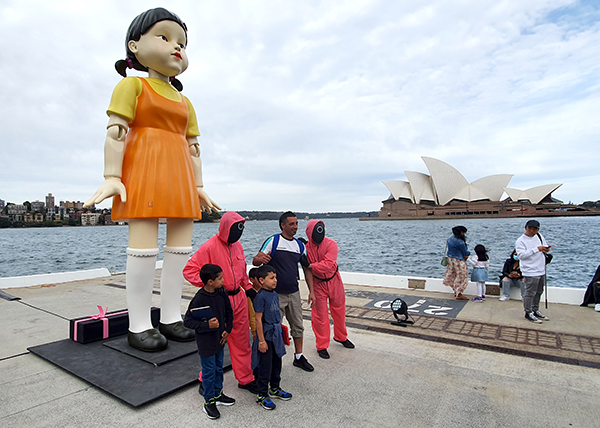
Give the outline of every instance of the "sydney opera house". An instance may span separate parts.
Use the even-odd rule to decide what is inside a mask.
[[[567,206],[552,198],[551,193],[559,188],[562,184],[547,184],[523,190],[509,187],[513,174],[501,174],[486,176],[469,183],[461,173],[449,164],[431,157],[422,157],[430,175],[412,171],[404,171],[408,181],[393,180],[382,182],[392,194],[384,201],[379,213],[380,218],[446,217],[450,216],[473,217],[499,217],[552,215],[558,211],[564,212],[573,206]],[[506,193],[506,198],[502,199]]]

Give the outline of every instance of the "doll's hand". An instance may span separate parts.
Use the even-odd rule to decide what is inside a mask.
[[[222,208],[210,198],[203,188],[198,186],[197,191],[202,209],[203,212],[209,213],[212,211],[216,212]]]
[[[108,198],[117,195],[121,197],[122,202],[126,202],[126,190],[120,178],[114,177],[108,177],[91,198],[86,201],[83,207],[86,208],[99,203]]]

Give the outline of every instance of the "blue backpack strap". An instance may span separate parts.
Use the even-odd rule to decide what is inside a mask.
[[[305,247],[303,243],[299,240],[295,238],[294,238],[297,243],[298,243],[300,251],[300,255],[302,255],[304,253]]]
[[[272,249],[270,255],[272,257],[276,250],[280,239],[280,234],[275,234],[273,237],[272,245]]]

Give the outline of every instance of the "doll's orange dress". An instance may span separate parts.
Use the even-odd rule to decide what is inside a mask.
[[[145,79],[141,79],[142,83],[142,91],[137,100],[134,119],[130,126],[126,140],[121,179],[127,191],[127,200],[124,204],[119,196],[113,196],[112,218],[116,220],[150,218],[184,218],[197,219],[201,218],[201,206],[196,188],[193,167],[186,136],[188,121],[188,107],[183,95],[180,102],[170,100],[158,94]]]

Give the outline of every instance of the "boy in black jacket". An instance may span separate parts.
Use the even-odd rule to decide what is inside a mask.
[[[223,348],[228,336],[232,329],[233,315],[229,297],[222,287],[223,283],[222,269],[218,265],[206,264],[201,268],[200,277],[204,285],[196,294],[190,303],[184,318],[184,325],[189,328],[194,329],[196,333],[196,340],[202,367],[202,382],[204,390],[203,394],[205,401],[203,410],[211,420],[221,417],[216,405],[234,405],[236,400],[223,394]],[[192,313],[196,312],[196,318]]]

